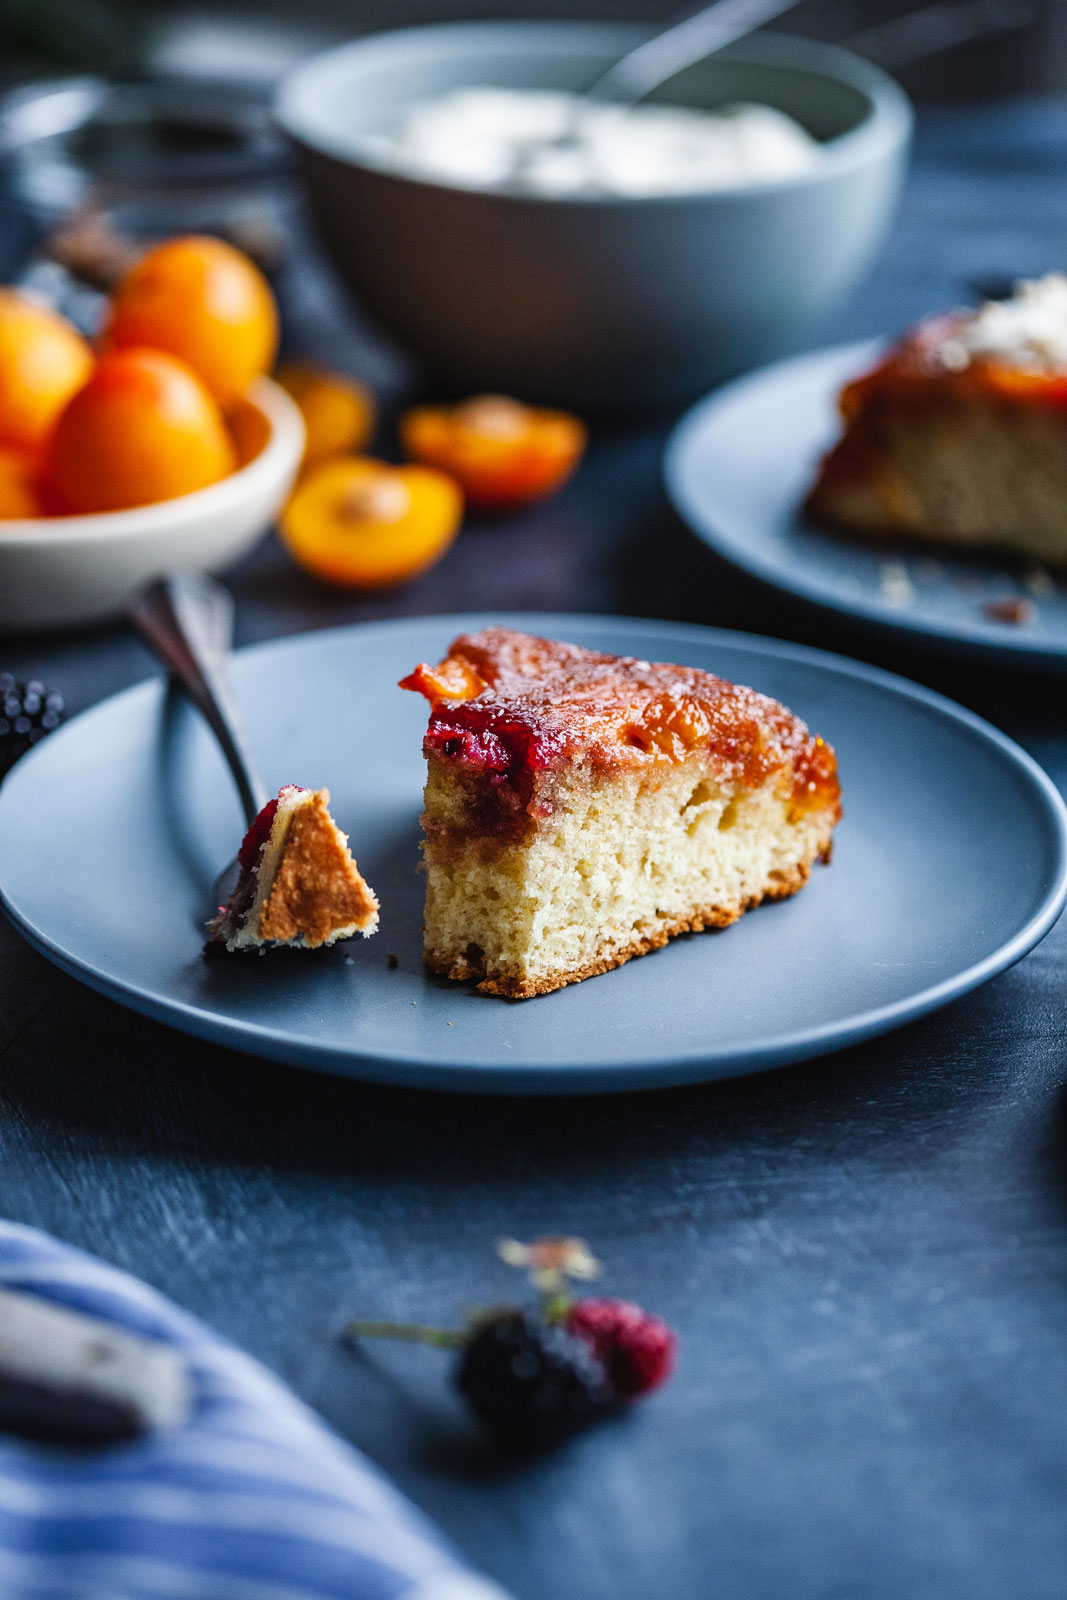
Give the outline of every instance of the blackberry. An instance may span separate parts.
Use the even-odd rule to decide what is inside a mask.
[[[37,680],[19,681],[11,673],[0,673],[0,778],[4,775],[25,752],[60,724],[64,711],[63,697],[58,691],[49,689]]]
[[[518,1451],[546,1450],[663,1384],[673,1371],[678,1338],[666,1322],[630,1302],[604,1298],[574,1299],[566,1280],[591,1280],[601,1268],[583,1239],[551,1235],[526,1244],[511,1238],[499,1239],[496,1252],[508,1265],[526,1269],[541,1301],[537,1311],[507,1306],[486,1312],[463,1328],[376,1320],[354,1320],[346,1326],[349,1339],[400,1339],[460,1352],[452,1381],[471,1409],[505,1447]]]
[[[608,1382],[603,1365],[587,1344],[562,1327],[516,1309],[491,1314],[476,1325],[463,1347],[455,1377],[456,1386],[476,1414],[504,1446],[515,1449],[549,1448],[589,1425],[614,1408],[616,1398]]]

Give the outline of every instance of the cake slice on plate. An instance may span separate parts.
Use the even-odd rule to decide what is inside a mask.
[[[1051,274],[1037,281],[1020,283],[1011,299],[930,319],[907,334],[874,370],[847,385],[840,396],[844,434],[822,462],[805,507],[813,519],[846,532],[1013,553],[1050,565],[1067,567],[1067,276]]]
[[[486,992],[525,999],[592,976],[663,945],[674,933],[728,925],[761,900],[787,897],[802,887],[816,858],[828,860],[840,797],[834,752],[786,709],[769,698],[696,669],[608,655],[498,627],[458,638],[437,668],[422,664],[401,685],[426,694],[432,706],[424,747],[429,767],[423,820],[427,882],[423,953],[430,969],[453,979],[475,979]]]
[[[315,949],[355,935],[369,936],[378,928],[378,900],[360,873],[344,836],[328,811],[329,792],[287,785],[262,809],[247,832],[239,853],[239,880],[228,903],[208,925],[212,942],[232,951],[282,946]]]

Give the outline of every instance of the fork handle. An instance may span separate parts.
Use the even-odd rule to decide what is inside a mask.
[[[233,599],[226,589],[205,574],[167,576],[152,583],[127,605],[126,614],[137,633],[186,691],[213,730],[235,781],[248,826],[269,798],[250,750],[231,687],[226,662],[233,629]]]

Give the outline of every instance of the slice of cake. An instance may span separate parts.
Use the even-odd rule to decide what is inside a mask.
[[[488,992],[524,999],[596,975],[665,944],[674,933],[728,925],[761,900],[785,897],[802,887],[816,857],[828,861],[840,794],[833,751],[779,703],[699,670],[604,654],[499,628],[458,638],[439,667],[420,666],[401,686],[425,693],[432,706],[424,747],[429,767],[423,819],[427,884],[423,953],[430,969],[453,979],[474,979]]]
[[[259,812],[244,838],[238,857],[240,876],[228,903],[209,924],[211,939],[230,951],[285,946],[314,949],[360,933],[366,937],[377,929],[379,906],[376,897],[360,873],[350,851],[346,837],[338,828],[328,810],[329,792],[288,785]]]
[[[844,435],[824,459],[805,507],[814,520],[854,534],[908,539],[1019,554],[1049,565],[1067,566],[1067,276],[1052,274],[1038,281],[1021,283],[1010,300],[989,302],[976,311],[951,313],[922,323],[895,346],[875,370],[847,385],[840,398]]]

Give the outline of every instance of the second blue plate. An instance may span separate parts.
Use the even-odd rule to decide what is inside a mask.
[[[835,399],[844,382],[873,365],[881,345],[865,343],[831,349],[774,364],[722,388],[697,405],[678,423],[665,456],[665,482],[676,508],[703,541],[732,563],[778,588],[850,616],[991,657],[1060,670],[1067,668],[1067,584],[1043,571],[1032,573],[1006,562],[849,539],[812,527],[799,510],[821,454],[839,434]],[[1021,626],[992,619],[984,610],[989,603],[1023,598],[1029,602],[1032,622]]]

